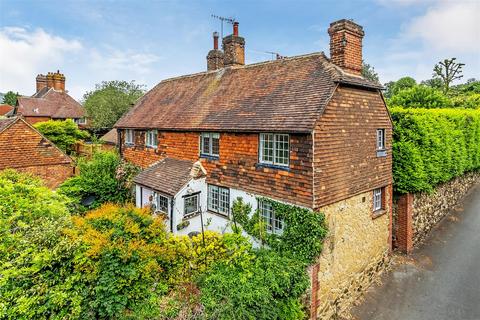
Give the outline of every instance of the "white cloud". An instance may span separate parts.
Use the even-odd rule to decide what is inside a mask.
[[[466,1],[443,1],[428,9],[424,15],[413,19],[406,29],[408,36],[422,39],[426,45],[435,49],[453,51],[458,53],[467,52],[475,52],[480,54],[480,2],[468,0]]]
[[[47,71],[54,71],[64,60],[67,54],[73,54],[82,50],[82,44],[76,40],[67,40],[63,38],[49,34],[42,29],[37,29],[33,31],[18,27],[5,27],[0,29],[0,90],[11,90],[18,91],[22,93],[30,93],[34,87],[34,77],[39,73],[43,73]]]
[[[0,92],[11,90],[27,95],[34,94],[36,74],[59,70],[64,73],[67,79],[66,88],[74,98],[80,99],[87,90],[92,90],[95,84],[105,80],[146,80],[152,73],[152,65],[161,58],[157,55],[146,52],[140,52],[130,49],[122,50],[105,45],[94,49],[77,40],[64,38],[48,33],[42,29],[31,30],[27,28],[15,27],[5,27],[0,29]]]

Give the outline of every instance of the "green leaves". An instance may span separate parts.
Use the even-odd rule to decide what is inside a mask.
[[[104,81],[100,84],[97,84],[95,90],[86,93],[83,98],[84,100],[84,106],[87,112],[89,118],[93,119],[93,128],[111,128],[120,117],[131,108],[134,103],[144,94],[144,86],[136,84],[134,81],[129,82],[123,81]]]
[[[85,131],[79,130],[77,126],[72,119],[68,119],[64,121],[49,120],[45,122],[41,122],[34,124],[34,127],[59,148],[65,152],[70,152],[73,146],[78,140],[85,139],[89,138],[89,133]]]
[[[442,109],[414,109],[392,108],[391,113],[394,124],[393,145],[393,166],[394,186],[396,191],[401,193],[414,192],[430,192],[438,184],[447,181],[468,171],[480,169],[480,111],[472,110]]]

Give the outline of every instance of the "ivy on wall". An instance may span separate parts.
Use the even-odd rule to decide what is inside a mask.
[[[316,257],[321,253],[323,241],[327,234],[327,228],[324,214],[296,206],[282,203],[266,198],[258,198],[259,201],[263,201],[268,203],[273,207],[276,217],[284,221],[283,233],[279,234],[268,233],[266,227],[265,223],[258,210],[252,213],[252,209],[251,205],[246,203],[239,197],[234,201],[232,209],[234,228],[238,232],[240,226],[250,235],[277,252],[291,257],[305,263],[313,263]]]

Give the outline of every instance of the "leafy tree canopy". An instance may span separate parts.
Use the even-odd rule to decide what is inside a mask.
[[[416,84],[416,80],[411,77],[405,76],[407,77],[403,77],[396,81],[391,81],[385,84],[386,89],[384,94],[386,98],[390,98],[397,93],[402,90],[407,89],[414,87],[417,83]]]
[[[453,106],[451,100],[440,91],[433,88],[422,85],[417,85],[407,89],[405,89],[400,91],[387,100],[388,106],[401,106],[407,108],[424,108],[428,109],[435,108],[448,108]]]
[[[72,148],[76,141],[86,139],[90,136],[88,132],[80,130],[73,120],[69,119],[63,121],[50,120],[45,122],[40,122],[33,125],[38,130],[58,147],[62,150],[68,153],[72,150]]]
[[[376,82],[379,82],[379,78],[378,74],[375,70],[374,67],[367,63],[363,61],[362,62],[362,70],[361,72],[363,77],[364,77],[369,80]]]
[[[136,84],[134,81],[129,82],[125,81],[104,81],[100,84],[97,84],[95,90],[87,92],[83,97],[84,101],[84,106],[87,112],[88,117],[92,119],[92,126],[95,128],[111,128],[120,117],[131,108],[134,103],[145,93],[145,86]]]
[[[16,93],[12,92],[14,91],[9,91],[3,96],[3,100],[2,103],[7,104],[11,106],[15,106],[17,102],[17,98],[20,96],[18,92]]]

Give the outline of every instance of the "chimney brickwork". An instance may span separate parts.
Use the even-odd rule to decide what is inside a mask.
[[[45,75],[41,74],[38,74],[36,78],[36,92],[38,92],[44,88],[47,87],[47,79]]]
[[[343,69],[344,71],[352,74],[361,75],[362,65],[362,42],[364,34],[363,27],[350,20],[343,19],[338,21],[331,23],[328,32],[330,36],[330,56],[332,62]]]
[[[53,74],[53,81],[54,79],[53,86],[54,90],[64,92],[65,90],[65,76],[58,71],[60,70],[57,70],[57,72]]]
[[[48,72],[46,76],[42,74],[39,74],[36,78],[36,86],[37,92],[46,87],[50,89],[51,88],[52,88],[57,91],[61,91],[64,92],[65,90],[65,76],[57,70],[58,71],[54,73],[52,72]]]
[[[212,50],[210,50],[207,56],[207,70],[216,70],[224,67],[224,55],[223,51],[219,50],[218,47],[218,32],[214,32],[213,35],[214,45]]]
[[[233,34],[223,38],[224,62],[224,67],[231,66],[240,66],[245,65],[245,38],[238,36],[238,22],[234,22],[233,27]]]

